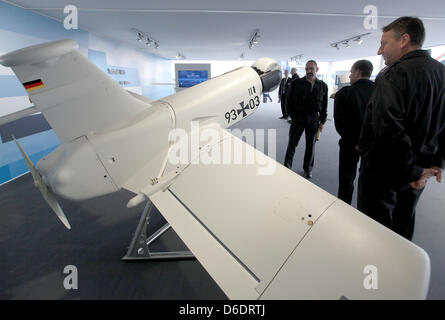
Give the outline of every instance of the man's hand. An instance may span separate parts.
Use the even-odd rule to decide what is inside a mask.
[[[435,175],[436,177],[436,181],[440,183],[442,182],[442,179],[443,169],[439,167],[434,166],[430,168],[433,169],[437,170],[437,174]]]
[[[320,131],[320,133],[323,129],[324,126],[321,122],[318,127]]]
[[[426,185],[428,179],[434,176],[436,176],[436,180],[440,183],[442,176],[442,169],[437,167],[433,167],[429,168],[424,168],[423,172],[421,176],[417,181],[409,183],[414,189],[420,190],[423,189]]]

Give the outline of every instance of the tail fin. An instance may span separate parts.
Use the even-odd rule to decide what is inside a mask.
[[[38,111],[41,111],[62,142],[70,141],[82,135],[103,130],[136,114],[147,107],[147,103],[132,96],[85,57],[77,50],[78,44],[72,40],[61,40],[26,48],[9,53],[0,57],[0,63],[6,66],[10,66],[24,86]]]

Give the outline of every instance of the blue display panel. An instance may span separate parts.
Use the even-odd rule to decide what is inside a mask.
[[[178,73],[178,83],[180,88],[188,88],[208,80],[208,71],[206,70],[179,70]]]

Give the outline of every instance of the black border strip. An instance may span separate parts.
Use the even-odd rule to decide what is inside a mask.
[[[37,79],[37,80],[30,81],[25,83],[22,83],[23,86],[27,86],[38,83],[42,83],[43,85],[43,81],[41,79]]]

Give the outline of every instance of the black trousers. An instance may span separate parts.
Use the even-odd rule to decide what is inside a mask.
[[[273,100],[271,98],[269,93],[263,93],[263,103],[267,103],[267,98],[271,101],[269,102],[273,102]]]
[[[385,182],[385,178],[362,164],[360,171],[358,186],[358,209],[373,219],[379,222],[395,232],[411,241],[414,232],[415,220],[415,211],[417,203],[423,190],[417,190],[413,188],[408,184],[397,187],[389,185]]]
[[[311,172],[314,165],[314,161],[315,141],[319,123],[319,119],[318,115],[309,115],[311,116],[297,117],[292,120],[289,132],[289,141],[285,157],[284,164],[286,167],[291,168],[295,151],[303,132],[305,132],[306,144],[303,167],[304,171]]]
[[[354,181],[356,177],[357,167],[359,160],[359,156],[358,152],[353,144],[340,140],[339,161],[339,177],[338,198],[351,205],[354,188]]]
[[[283,117],[288,117],[288,115],[286,107],[286,100],[285,96],[282,96],[281,99],[281,108]]]

